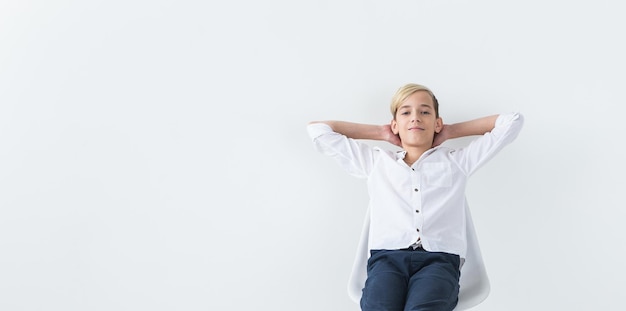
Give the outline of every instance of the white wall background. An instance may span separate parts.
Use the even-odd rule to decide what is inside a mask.
[[[623,122],[626,77],[624,4],[618,1],[431,1],[279,1],[106,0],[5,1],[0,2],[0,310],[359,310],[347,297],[346,286],[367,202],[365,183],[344,173],[333,161],[315,152],[304,128],[309,120],[334,119],[380,124],[390,121],[388,106],[392,93],[405,82],[417,82],[431,87],[440,99],[443,121],[451,123],[500,112],[521,111],[527,119],[520,137],[471,179],[468,196],[492,286],[490,297],[475,310],[616,310],[622,305],[625,226]]]

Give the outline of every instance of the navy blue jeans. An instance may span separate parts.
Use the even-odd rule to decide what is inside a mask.
[[[439,252],[428,252],[419,248],[415,250],[410,249],[400,250],[372,250],[367,269],[368,274],[360,303],[362,311],[404,311],[415,310],[444,311],[453,310],[458,301],[460,270],[459,271],[460,259],[458,255]]]

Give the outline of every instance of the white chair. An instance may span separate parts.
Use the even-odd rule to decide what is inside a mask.
[[[483,260],[469,208],[466,208],[467,253],[465,261],[461,269],[459,298],[455,311],[467,310],[479,304],[485,300],[489,294],[490,290],[490,285]],[[370,221],[370,212],[368,208],[366,215],[359,244],[357,248],[357,252],[348,284],[348,293],[351,299],[359,304],[367,274],[367,261],[369,257],[368,247],[368,241]]]

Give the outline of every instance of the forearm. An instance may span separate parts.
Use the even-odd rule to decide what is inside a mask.
[[[478,135],[482,135],[494,129],[496,121],[499,115],[493,115],[463,122],[452,124],[450,126],[450,138],[458,138],[467,136]]]
[[[329,120],[331,121],[314,121],[309,123],[323,123],[329,125],[333,131],[344,135],[350,138],[355,139],[382,140],[386,140],[386,138],[383,126],[377,125],[364,124],[341,121]]]

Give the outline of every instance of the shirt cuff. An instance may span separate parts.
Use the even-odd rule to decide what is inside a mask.
[[[505,125],[505,124],[509,124],[517,120],[522,121],[523,119],[522,115],[518,112],[512,112],[510,113],[500,114],[496,120],[495,125],[495,127],[499,127]]]
[[[320,136],[328,133],[333,132],[332,128],[328,125],[324,123],[312,123],[307,126],[307,130],[310,137],[313,140]]]

